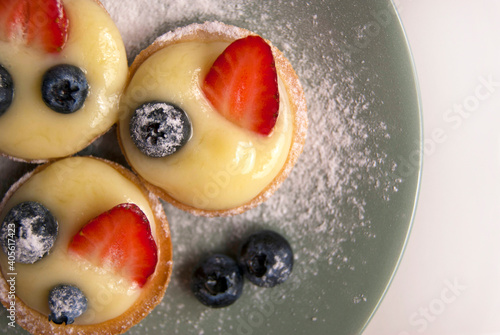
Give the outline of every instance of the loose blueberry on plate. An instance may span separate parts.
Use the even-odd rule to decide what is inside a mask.
[[[240,269],[235,260],[226,255],[214,254],[200,263],[193,273],[191,285],[191,289],[198,300],[205,305],[214,308],[226,307],[232,304],[241,296],[243,288],[243,276]]]
[[[293,268],[293,252],[287,240],[279,234],[268,230],[264,230],[251,235],[241,247],[240,253],[238,261],[246,277],[253,283],[262,287],[273,287],[287,280]]]
[[[42,81],[42,98],[47,106],[56,112],[64,114],[69,114],[78,111],[83,105],[88,94],[89,88],[85,74],[81,69],[75,66],[67,64],[60,64],[49,69],[44,75]]]
[[[49,316],[49,320],[57,324],[72,324],[74,320],[85,312],[87,308],[87,299],[81,290],[75,286],[69,285],[58,285],[51,290],[49,294],[49,308],[51,312]]]
[[[11,243],[7,243],[9,239],[15,239],[15,258],[16,262],[27,264],[32,264],[39,260],[49,253],[56,240],[58,229],[58,224],[55,218],[45,206],[37,202],[29,201],[16,204],[7,214],[0,228],[0,236],[3,248],[6,253],[10,252],[9,247],[12,247]]]
[[[14,91],[14,86],[12,78],[9,72],[0,64],[0,116],[3,115],[10,106],[12,102]]]
[[[192,127],[188,115],[180,108],[169,103],[153,101],[145,103],[135,110],[130,121],[130,134],[134,143],[141,152],[150,157],[159,158],[168,156],[176,152],[186,144],[190,138],[192,133]]]

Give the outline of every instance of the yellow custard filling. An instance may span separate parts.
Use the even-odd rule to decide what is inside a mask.
[[[73,236],[91,219],[121,203],[134,203],[139,206],[149,219],[154,238],[156,229],[153,212],[145,195],[137,186],[108,164],[92,158],[75,157],[62,160],[52,164],[23,183],[7,202],[0,218],[2,222],[10,208],[24,201],[38,201],[48,208],[58,221],[59,227],[57,239],[49,254],[34,264],[24,264],[16,263],[14,271],[9,271],[8,260],[4,252],[0,252],[0,262],[5,279],[10,277],[6,273],[15,272],[16,284],[16,294],[27,306],[49,316],[48,297],[49,290],[59,284],[69,284],[77,286],[85,295],[88,300],[88,310],[75,320],[75,324],[94,324],[106,321],[121,315],[132,306],[141,293],[137,285],[126,279],[68,254],[68,246]]]
[[[292,141],[292,114],[284,85],[279,78],[280,107],[278,120],[274,129],[270,136],[263,136],[241,128],[228,121],[213,108],[203,95],[200,86],[203,79],[215,60],[230,43],[224,42],[199,42],[189,41],[168,46],[155,53],[143,62],[135,73],[124,95],[121,107],[123,115],[120,120],[120,139],[129,163],[148,182],[162,189],[179,202],[196,208],[210,210],[221,210],[235,208],[248,202],[261,193],[264,188],[278,175],[286,161]],[[135,108],[148,101],[161,101],[171,103],[180,107],[188,114],[192,124],[193,133],[188,143],[177,152],[170,156],[162,158],[151,158],[142,153],[134,144],[130,136],[129,125],[131,116]]]
[[[111,127],[118,120],[118,103],[126,81],[128,71],[126,55],[120,33],[105,10],[91,0],[65,0],[64,4],[69,21],[69,30],[68,41],[60,54],[49,54],[35,48],[15,43],[0,42],[0,62],[12,76],[14,84],[14,98],[11,106],[0,118],[0,151],[10,156],[30,160],[47,159],[68,156],[84,148],[95,138]],[[45,105],[41,96],[42,75],[52,66],[65,63],[80,67],[85,73],[89,86],[89,93],[82,108],[71,114],[62,114],[55,112]]]

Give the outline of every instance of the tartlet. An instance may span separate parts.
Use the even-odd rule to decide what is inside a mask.
[[[233,42],[257,35],[249,30],[216,22],[207,22],[203,24],[192,24],[164,34],[137,56],[130,68],[129,81],[121,101],[118,134],[120,145],[129,164],[151,190],[168,202],[195,215],[212,216],[225,216],[238,214],[256,206],[269,198],[287,177],[302,151],[306,137],[307,121],[307,110],[304,94],[298,78],[290,63],[279,50],[268,41],[263,39],[272,53],[279,91],[279,111],[276,123],[269,134],[263,135],[239,127],[216,111],[202,89],[203,80],[215,62]],[[153,157],[138,147],[133,137],[131,122],[140,109],[147,110],[147,104],[165,102],[184,111],[192,125],[187,143],[175,153],[165,157]]]
[[[34,334],[115,334],[122,333],[139,322],[162,300],[172,272],[172,248],[168,223],[159,199],[144,188],[137,177],[132,172],[117,164],[106,160],[88,157],[71,157],[40,166],[20,179],[7,193],[0,206],[0,218],[4,225],[11,210],[21,203],[36,202],[48,208],[58,222],[57,238],[48,254],[31,264],[9,264],[7,253],[0,250],[0,263],[3,271],[0,280],[0,301],[8,309],[15,304],[15,321],[24,328]],[[157,250],[157,262],[152,272],[140,282],[128,276],[127,272],[118,272],[107,265],[98,265],[71,252],[75,250],[75,236],[83,234],[83,228],[112,208],[123,207],[124,202],[129,206],[137,206],[147,219]],[[52,311],[47,302],[49,290],[60,284],[75,285],[86,295],[88,306],[85,312],[75,319],[73,324],[57,324],[49,320]],[[15,281],[15,298],[8,281],[13,277]]]
[[[18,160],[39,163],[72,155],[83,149],[114,125],[118,118],[119,99],[127,80],[128,68],[126,52],[120,33],[109,15],[98,0],[7,0],[0,4],[0,67],[4,70],[0,72],[0,154]]]

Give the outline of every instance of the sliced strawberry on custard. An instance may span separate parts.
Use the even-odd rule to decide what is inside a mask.
[[[150,225],[146,216],[138,206],[134,204],[127,203],[115,206],[110,210],[101,214],[87,223],[73,238],[69,245],[69,251],[87,260],[95,265],[112,271],[136,283],[141,287],[145,284],[149,276],[154,273],[158,258],[157,247],[152,235]]]
[[[0,39],[9,42],[15,42],[31,46],[37,46],[49,53],[56,53],[62,50],[67,40],[69,22],[63,5],[62,0],[0,0]]]
[[[202,90],[207,98],[216,110],[228,120],[243,128],[265,135],[269,135],[275,126],[278,115],[279,103],[278,81],[274,58],[270,47],[263,38],[256,36],[248,36],[231,43],[215,61],[202,83]]]
[[[31,4],[27,35],[28,44],[33,43],[39,43],[48,53],[60,52],[64,46],[67,40],[69,22],[63,5],[61,0],[28,0]]]
[[[29,6],[27,0],[0,0],[0,39],[4,41],[21,40],[25,39],[27,23],[29,16]]]

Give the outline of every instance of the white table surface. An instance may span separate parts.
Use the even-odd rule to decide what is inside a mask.
[[[396,2],[412,49],[420,84],[423,111],[425,148],[423,178],[417,212],[411,237],[398,272],[383,302],[363,335],[407,335],[421,334],[444,335],[500,335],[500,149],[500,0],[400,0]]]

